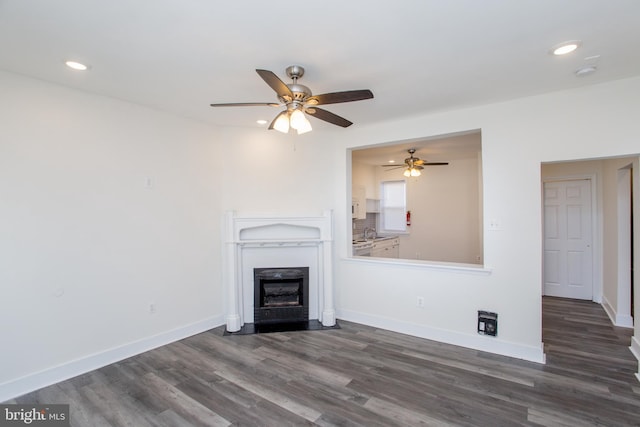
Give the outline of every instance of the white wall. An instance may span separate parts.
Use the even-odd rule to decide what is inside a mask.
[[[335,209],[335,302],[341,318],[541,362],[541,162],[638,153],[640,79],[629,79],[581,89],[367,126],[355,126],[345,129],[314,124],[314,132],[297,137],[258,129],[217,129],[136,106],[4,73],[0,77],[2,101],[0,114],[0,284],[4,301],[0,319],[5,328],[0,366],[0,398],[73,373],[56,368],[87,359],[98,364],[123,355],[118,348],[137,349],[223,321],[221,280],[221,227],[224,210],[291,213],[321,213],[323,209]],[[484,253],[486,270],[445,269],[415,264],[372,263],[350,259],[350,165],[347,148],[477,129],[483,132]],[[492,338],[476,335],[476,315],[479,308],[499,312],[499,337]],[[500,230],[487,230],[486,225],[492,219],[500,220]],[[416,296],[425,296],[426,308],[415,307]],[[153,177],[154,189],[143,188],[146,176]],[[150,299],[158,306],[155,315],[147,313]]]
[[[356,162],[352,162],[352,187],[364,187],[365,191],[365,197],[371,199],[379,199],[379,183],[376,179],[375,171],[376,167],[367,164]]]
[[[479,220],[478,167],[477,159],[457,159],[449,162],[449,166],[426,167],[421,176],[416,178],[407,178],[407,209],[411,211],[411,224],[408,228],[409,234],[400,236],[400,258],[463,263],[478,263],[482,253],[479,230],[481,225]],[[399,169],[397,176],[385,175],[385,179],[405,179]]]
[[[220,142],[213,128],[109,98],[99,97],[7,73],[0,73],[0,271],[2,343],[0,358],[0,400],[126,356],[222,322],[223,306],[221,297],[219,208],[221,187],[215,176],[223,161],[216,153]],[[155,304],[156,313],[149,313],[149,304]]]
[[[341,259],[338,265],[337,284],[339,317],[460,344],[535,360],[542,360],[541,306],[541,162],[625,155],[639,153],[640,101],[634,94],[640,92],[640,79],[636,78],[479,107],[419,117],[357,129],[357,133],[341,140],[348,147],[445,134],[481,128],[483,149],[484,247],[485,265],[492,270],[488,276],[456,270],[447,271],[426,266],[395,264],[376,265],[356,260]],[[476,315],[481,308],[499,313],[499,338],[476,335]],[[425,296],[426,309],[416,307],[416,296]],[[499,222],[500,230],[488,230],[487,225],[492,219]]]

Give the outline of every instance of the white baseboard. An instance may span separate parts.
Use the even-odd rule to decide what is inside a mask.
[[[613,324],[615,325],[615,311],[609,302],[606,297],[603,296],[603,299],[601,304],[603,308]]]
[[[125,359],[150,350],[208,330],[224,324],[224,316],[216,316],[201,321],[168,331],[133,342],[97,353],[37,372],[0,384],[0,402],[4,402],[22,395],[56,383]]]
[[[544,364],[545,357],[542,341],[539,347],[511,343],[497,338],[478,335],[470,335],[426,326],[347,310],[338,310],[337,318],[396,332],[445,343],[474,349]]]
[[[638,361],[638,373],[635,374],[638,380],[640,381],[640,339],[636,336],[634,335],[631,339],[631,345],[629,348],[631,352]]]
[[[613,308],[613,307],[607,299],[607,298],[603,296],[602,306],[613,324],[619,327],[633,328],[633,317],[629,315],[622,315],[617,313]]]

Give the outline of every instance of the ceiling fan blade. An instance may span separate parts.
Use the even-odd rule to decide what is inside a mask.
[[[240,107],[249,106],[266,106],[277,107],[281,105],[277,103],[217,103],[215,104],[210,104],[211,107],[231,107],[242,106]]]
[[[330,123],[338,126],[345,127],[345,128],[353,124],[352,122],[326,110],[315,108],[310,108],[305,111],[312,116]]]
[[[446,162],[426,162],[421,165],[422,166],[436,166],[447,165],[450,163]]]
[[[366,90],[356,90],[337,92],[323,94],[311,96],[307,101],[309,104],[316,105],[322,105],[340,103],[364,100],[373,98],[373,93],[368,89]]]
[[[256,71],[260,76],[277,94],[281,98],[288,97],[292,99],[293,98],[293,94],[287,85],[281,80],[272,72],[268,70],[256,69]]]

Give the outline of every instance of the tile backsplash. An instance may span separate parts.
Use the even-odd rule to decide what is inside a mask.
[[[359,238],[363,237],[365,228],[370,228],[376,230],[377,224],[377,219],[378,213],[366,213],[366,219],[357,219],[351,220],[355,223],[355,227],[353,230],[353,238]]]

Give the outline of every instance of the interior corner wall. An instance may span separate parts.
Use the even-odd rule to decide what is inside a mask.
[[[334,135],[344,129],[335,126],[318,124],[316,119],[313,124],[315,131],[299,135],[268,131],[263,128],[227,128],[223,130],[224,136],[220,151],[223,188],[221,204],[223,210],[234,210],[250,214],[259,213],[306,214],[321,215],[324,210],[331,209],[347,210],[347,206],[343,168],[345,163],[341,152],[336,152]],[[336,194],[334,190],[339,184],[341,199],[336,201]]]
[[[0,357],[0,401],[182,337],[224,323],[220,269],[221,264],[220,202],[221,196],[219,143],[216,128],[110,98],[97,96],[13,74],[0,72],[0,266],[2,350]]]

